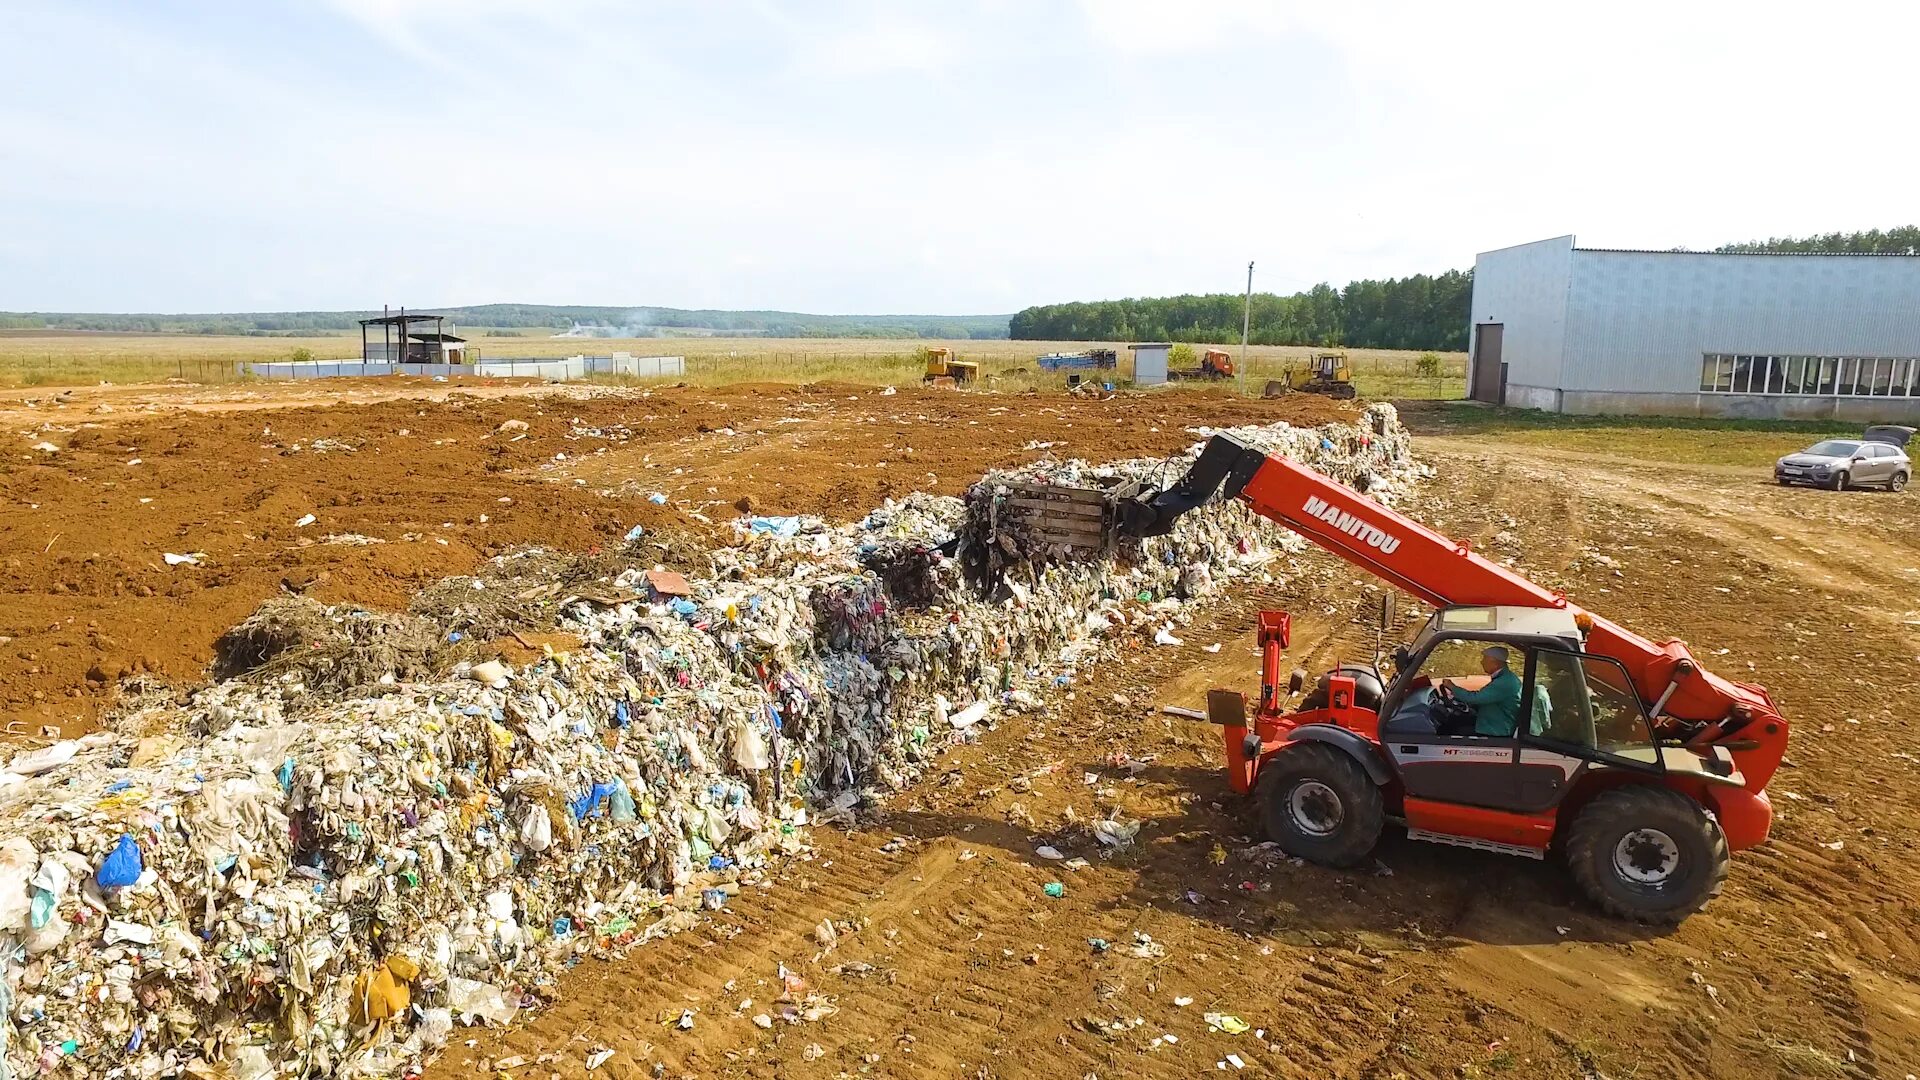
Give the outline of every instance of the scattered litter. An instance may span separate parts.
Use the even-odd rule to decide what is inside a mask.
[[[297,528],[303,528],[316,522],[317,518],[314,514],[308,513],[296,520],[293,525]]]
[[[1165,947],[1145,933],[1136,931],[1134,935],[1134,943],[1129,949],[1130,954],[1137,958],[1144,959],[1156,959],[1166,957]]]
[[[1044,884],[1043,891],[1048,897],[1055,898],[1062,898],[1065,894],[1065,887],[1063,883],[1058,881],[1055,881]]]
[[[808,518],[745,535],[685,569],[688,595],[655,598],[638,569],[604,582],[557,578],[550,555],[514,552],[426,594],[413,614],[424,648],[472,650],[502,634],[502,607],[533,609],[578,643],[507,663],[467,653],[439,673],[395,674],[388,641],[403,624],[386,615],[285,597],[331,636],[228,674],[183,699],[164,693],[136,700],[112,730],[79,741],[60,764],[5,772],[0,880],[53,886],[0,891],[0,936],[29,951],[50,926],[65,936],[29,959],[50,991],[11,1000],[13,1066],[28,1015],[34,1047],[81,1055],[55,1072],[322,1079],[400,1075],[446,1040],[454,1023],[510,1024],[522,1007],[549,1000],[567,967],[700,924],[706,898],[766,882],[771,857],[804,850],[806,825],[847,818],[866,801],[910,783],[968,731],[936,716],[935,695],[979,709],[1035,710],[1097,660],[1188,622],[1187,606],[1270,573],[1275,555],[1303,545],[1232,501],[1183,515],[1169,535],[1125,542],[1124,558],[1064,554],[994,518],[1007,482],[1153,481],[1179,465],[1156,459],[1110,464],[1047,460],[988,475],[962,499],[910,493],[845,526]],[[1358,425],[1235,428],[1235,434],[1390,502],[1418,475],[1390,406],[1374,406]],[[794,975],[760,1028],[832,1012]],[[378,682],[327,674],[365,654],[378,658]],[[1167,947],[1138,931],[1123,947],[1135,959],[1165,959]],[[178,732],[162,752],[143,751],[137,732]],[[828,920],[814,930],[826,948],[848,935]],[[1107,849],[1138,826],[1109,818]],[[351,452],[347,442],[314,439],[311,452]],[[690,1008],[660,1022],[690,1031]],[[136,951],[133,982],[116,981]],[[957,537],[955,557],[931,549]]]
[[[1192,1003],[1193,998],[1185,996],[1178,996],[1174,998],[1174,1004],[1178,1007],[1186,1007]]]
[[[585,1068],[589,1071],[596,1070],[614,1056],[615,1050],[603,1047],[591,1051],[585,1058]]]
[[[490,660],[473,665],[470,669],[471,678],[495,690],[506,689],[510,679],[510,672],[505,664],[497,660]]]
[[[1184,644],[1183,640],[1172,633],[1171,626],[1163,626],[1155,633],[1154,642],[1159,645],[1166,646],[1179,646]]]
[[[955,730],[963,730],[970,727],[984,719],[989,709],[989,703],[983,700],[976,702],[949,716],[949,723]]]
[[[665,493],[656,491],[647,496],[647,501],[654,505],[665,505],[669,499]]]
[[[1242,1019],[1234,1015],[1221,1012],[1209,1012],[1204,1015],[1205,1021],[1210,1027],[1231,1035],[1236,1035],[1244,1033],[1250,1030],[1250,1025]]]
[[[200,565],[201,553],[180,554],[172,553],[163,553],[163,559],[168,566],[176,566],[183,565],[196,566]]]
[[[1036,855],[1043,859],[1054,861],[1060,861],[1066,858],[1064,854],[1056,848],[1044,844],[1036,849]]]
[[[1124,848],[1132,843],[1140,830],[1142,823],[1138,821],[1124,821],[1110,818],[1097,820],[1092,825],[1093,833],[1100,843],[1117,848]]]

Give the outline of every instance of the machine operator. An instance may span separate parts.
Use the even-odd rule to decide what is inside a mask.
[[[1490,677],[1485,686],[1477,690],[1461,689],[1451,679],[1441,681],[1440,690],[1454,700],[1472,706],[1474,710],[1474,735],[1494,737],[1511,737],[1516,733],[1522,693],[1521,681],[1508,667],[1509,652],[1505,647],[1496,645],[1482,650],[1481,659],[1483,671]]]

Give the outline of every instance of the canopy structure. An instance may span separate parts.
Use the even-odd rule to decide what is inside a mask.
[[[465,359],[465,339],[445,332],[445,315],[408,312],[403,309],[398,313],[358,320],[362,330],[362,362],[441,363],[463,363]],[[379,355],[373,353],[369,327],[379,327],[383,331]],[[433,332],[410,332],[409,327],[428,323],[435,325]]]

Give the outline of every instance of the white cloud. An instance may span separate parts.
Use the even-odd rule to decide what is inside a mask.
[[[1270,37],[1286,31],[1295,21],[1286,9],[1291,6],[1273,0],[1080,0],[1080,10],[1098,43],[1127,54],[1183,53],[1220,45],[1237,36]],[[1205,78],[1205,70],[1195,69],[1192,77]]]

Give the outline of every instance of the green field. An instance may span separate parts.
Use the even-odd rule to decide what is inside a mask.
[[[1404,405],[1401,414],[1411,430],[1420,435],[1489,437],[1518,444],[1599,455],[1679,463],[1747,467],[1769,466],[1779,457],[1828,437],[1859,437],[1862,426],[1838,421],[1738,420],[1723,419],[1658,417],[1576,416],[1458,402]]]
[[[998,385],[1011,389],[1064,385],[1065,373],[1040,373],[1033,360],[1042,353],[1079,351],[1102,343],[989,340],[938,341],[804,338],[793,339],[696,337],[623,339],[488,336],[475,332],[469,348],[481,358],[541,358],[623,351],[641,355],[684,355],[689,383],[838,381],[902,385],[917,382],[923,372],[920,350],[925,346],[950,345],[962,359],[977,360]],[[307,354],[316,359],[358,358],[358,335],[290,338],[0,330],[0,385],[53,386],[181,382],[218,383],[237,381],[239,362],[288,359]],[[1419,352],[1349,349],[1358,392],[1369,398],[1458,398],[1464,395],[1466,359],[1462,353],[1442,353],[1440,378],[1415,375]],[[1249,349],[1247,387],[1252,394],[1313,351],[1307,347],[1255,346]],[[1124,343],[1103,343],[1120,352],[1119,379],[1128,377],[1131,356]],[[1237,344],[1226,348],[1237,357]]]

